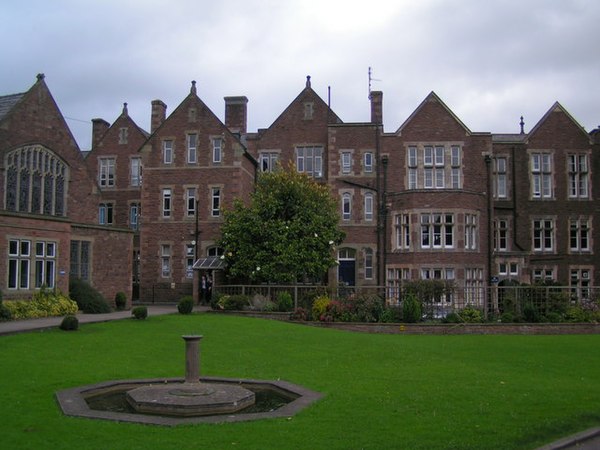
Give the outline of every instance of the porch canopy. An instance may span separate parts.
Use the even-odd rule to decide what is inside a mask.
[[[192,267],[195,270],[215,270],[224,269],[226,265],[225,260],[218,256],[209,256],[207,257],[199,258]]]

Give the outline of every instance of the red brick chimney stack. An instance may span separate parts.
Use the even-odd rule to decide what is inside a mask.
[[[153,100],[151,103],[152,106],[151,111],[151,134],[163,123],[166,118],[166,113],[167,105],[160,100]]]
[[[108,129],[109,129],[110,125],[108,122],[103,119],[99,118],[94,118],[96,119],[92,119],[92,148],[97,147],[101,139]]]
[[[225,103],[225,125],[234,133],[245,134],[247,131],[247,108],[248,98],[244,96],[232,96],[228,97],[224,97]]]
[[[383,91],[371,91],[369,97],[371,104],[371,123],[378,124],[383,124],[383,114],[382,105]]]

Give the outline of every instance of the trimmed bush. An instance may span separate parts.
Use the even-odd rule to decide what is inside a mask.
[[[280,312],[287,312],[293,310],[293,302],[292,295],[287,291],[282,291],[277,294],[276,304],[277,302],[277,307]]]
[[[59,327],[61,329],[67,331],[73,331],[78,330],[79,326],[79,322],[77,317],[73,315],[68,315],[63,318],[63,319]]]
[[[467,306],[462,310],[458,314],[463,322],[468,323],[483,323],[483,315],[481,311],[471,306]]]
[[[87,282],[76,278],[72,278],[69,283],[70,297],[77,302],[79,309],[85,313],[93,314],[106,313],[111,312],[111,308],[102,295]]]
[[[132,309],[132,315],[135,319],[142,320],[146,319],[148,315],[148,310],[146,306],[137,306]]]
[[[115,305],[116,309],[120,311],[125,310],[127,302],[127,297],[125,293],[123,292],[118,292],[115,296]]]
[[[177,307],[180,314],[189,314],[192,312],[194,305],[194,301],[192,296],[183,296],[178,303]]]
[[[218,304],[219,308],[225,310],[242,310],[247,309],[250,305],[250,297],[246,295],[224,295],[219,299]]]

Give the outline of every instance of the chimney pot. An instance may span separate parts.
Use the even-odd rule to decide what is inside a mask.
[[[371,104],[371,123],[378,124],[382,124],[383,120],[382,101],[383,95],[383,91],[371,91],[369,96]]]
[[[166,113],[167,105],[159,99],[151,101],[151,134],[165,121],[166,117]]]
[[[108,122],[103,119],[99,118],[94,118],[96,119],[92,119],[92,149],[97,147],[106,131],[109,129],[110,125]]]
[[[231,132],[236,133],[245,134],[247,130],[247,108],[248,98],[244,96],[232,96],[230,97],[224,97],[225,103],[225,124]]]

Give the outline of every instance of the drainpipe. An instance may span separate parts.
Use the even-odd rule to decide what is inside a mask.
[[[383,170],[383,189],[381,195],[381,206],[380,213],[382,217],[382,228],[381,232],[382,240],[381,244],[382,258],[381,268],[378,273],[379,273],[378,281],[380,286],[384,286],[386,278],[385,273],[387,265],[387,214],[388,210],[387,205],[387,173],[389,160],[387,155],[384,155],[381,159]]]
[[[491,288],[492,266],[493,238],[492,234],[493,232],[492,223],[493,217],[493,196],[491,172],[491,165],[492,159],[490,155],[486,155],[485,160],[487,180],[487,249],[487,285],[484,308],[484,316],[486,320],[488,316],[488,309],[490,304]]]

